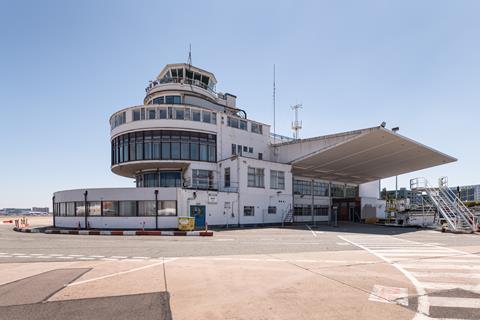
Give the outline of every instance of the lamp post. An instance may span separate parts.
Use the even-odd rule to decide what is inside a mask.
[[[54,229],[56,227],[55,222],[55,213],[56,215],[55,208],[55,196],[53,196],[52,199],[52,205],[53,221],[53,225]]]
[[[158,229],[158,192],[160,191],[156,190],[154,191],[155,195],[155,229]]]
[[[87,228],[88,221],[87,218],[88,220],[87,214],[88,216],[87,204],[88,190],[85,190],[84,195],[84,211],[85,221],[85,225],[84,226],[86,230]]]

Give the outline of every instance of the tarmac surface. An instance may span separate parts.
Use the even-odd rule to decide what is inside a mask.
[[[102,236],[60,235],[14,232],[12,224],[0,224],[0,319],[287,319],[480,319],[480,236],[473,234],[455,234],[409,228],[393,228],[367,225],[345,224],[338,227],[300,225],[289,228],[234,229],[216,231],[213,237]],[[29,218],[33,226],[49,225],[51,217]]]

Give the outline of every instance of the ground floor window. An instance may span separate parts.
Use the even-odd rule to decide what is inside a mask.
[[[328,206],[314,205],[314,215],[317,216],[328,216]]]
[[[244,211],[243,209],[244,216],[254,216],[255,212],[255,207],[253,206],[244,206]]]
[[[277,207],[275,206],[269,206],[268,209],[268,214],[276,214],[277,212]]]
[[[192,172],[192,183],[191,187],[193,188],[204,189],[213,189],[214,187],[214,180],[213,171],[209,170],[193,169]]]
[[[143,216],[155,216],[158,207],[158,216],[177,216],[177,200],[159,200],[157,204],[154,200],[147,200],[133,201],[126,200],[124,201],[91,201],[87,202],[87,210],[88,216],[99,216],[114,217],[118,216],[122,217]],[[85,216],[85,201],[81,202],[63,202],[55,203],[54,207],[55,209],[55,216]]]
[[[294,215],[297,216],[311,216],[311,205],[307,205],[297,204],[295,205],[294,206]]]

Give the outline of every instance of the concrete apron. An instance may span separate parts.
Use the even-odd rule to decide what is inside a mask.
[[[203,257],[184,257],[175,259],[136,261],[100,261],[17,263],[8,263],[0,265],[0,284],[60,268],[93,268],[48,299],[54,301],[115,296],[167,291],[171,294],[170,302],[174,319],[223,319],[227,318],[252,319],[332,318],[337,319],[411,319],[415,312],[399,304],[370,301],[369,296],[374,285],[407,288],[409,295],[414,296],[415,290],[409,281],[393,267],[362,251],[327,252],[263,255]]]

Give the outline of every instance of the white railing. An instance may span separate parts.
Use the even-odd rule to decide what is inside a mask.
[[[452,230],[473,231],[477,231],[477,220],[475,216],[454,193],[448,186],[448,181],[446,177],[439,178],[439,186],[436,188],[429,185],[427,179],[423,178],[410,179],[410,187],[412,191],[418,191],[425,192],[431,201],[436,206],[437,210],[446,221],[449,226]]]

